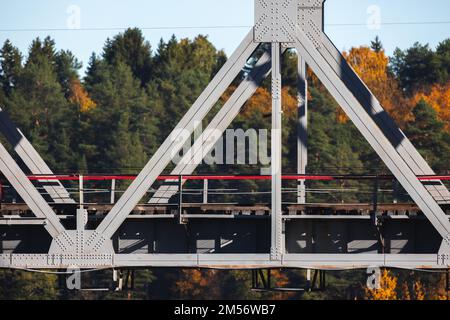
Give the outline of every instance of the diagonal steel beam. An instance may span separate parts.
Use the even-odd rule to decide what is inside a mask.
[[[214,147],[217,142],[222,136],[223,132],[228,128],[239,113],[245,103],[255,92],[262,82],[269,74],[271,69],[270,58],[270,54],[266,51],[259,59],[250,73],[241,83],[211,121],[208,126],[197,139],[189,150],[183,157],[171,173],[173,175],[191,175],[201,162]],[[149,203],[167,203],[178,191],[178,185],[174,185],[173,180],[165,180],[167,184],[160,187],[150,200]]]
[[[401,156],[373,119],[358,101],[322,55],[304,33],[297,27],[296,39],[297,37],[296,47],[298,54],[304,58],[307,63],[347,114],[351,120],[402,185],[446,242],[450,242],[450,223],[448,218],[435,200],[430,194]]]
[[[380,103],[370,90],[364,83],[324,32],[324,6],[325,0],[318,0],[313,3],[308,0],[298,0],[298,25],[306,35],[310,39],[339,77],[375,121],[386,136],[396,148],[399,154],[413,171],[417,175],[435,175],[435,173],[422,156],[416,149],[405,135],[398,127],[391,117],[385,111]],[[435,180],[430,182],[425,186],[436,201],[441,204],[450,204],[450,192],[440,180]]]
[[[31,172],[36,175],[53,175],[52,171],[31,144],[13,122],[5,111],[0,108],[0,130]],[[53,200],[56,203],[75,203],[74,199],[71,199],[70,195],[60,181],[38,180],[43,186],[45,190]]]
[[[184,143],[189,139],[192,133],[215,104],[226,89],[240,72],[249,58],[258,46],[253,40],[253,27],[248,34],[230,58],[224,65],[193,105],[187,112],[176,127],[171,134],[160,147],[137,177],[131,184],[109,213],[96,229],[92,236],[88,239],[87,244],[89,248],[95,251],[99,250],[103,245],[105,240],[111,238],[135,206],[140,200],[171,160],[173,155],[180,150]]]
[[[25,202],[36,216],[38,218],[46,219],[47,222],[45,228],[54,239],[58,238],[62,234],[66,231],[59,219],[52,209],[36,189],[17,164],[2,144],[0,142],[0,170]]]
[[[436,174],[426,161],[390,116],[383,108],[378,100],[353,69],[328,37],[322,32],[322,46],[317,49],[341,80],[375,121],[385,135],[396,148],[398,153],[413,171],[417,175],[428,175],[432,176]],[[426,185],[427,189],[436,201],[443,204],[450,203],[450,192],[440,180],[434,180],[430,185]]]

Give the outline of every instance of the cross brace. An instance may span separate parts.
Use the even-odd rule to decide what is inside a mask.
[[[11,144],[18,155],[34,175],[53,175],[53,173],[46,163],[19,129],[15,125],[5,111],[0,108],[0,129],[10,144]],[[75,203],[68,192],[64,187],[60,181],[39,180],[45,190],[55,203]]]

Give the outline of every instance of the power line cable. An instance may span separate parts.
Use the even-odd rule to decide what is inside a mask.
[[[128,29],[130,27],[90,27],[88,28],[20,28],[0,29],[0,32],[49,32],[72,31],[116,31]],[[164,26],[142,27],[136,27],[142,30],[171,30],[194,29],[238,29],[251,28],[251,25],[211,25],[207,26]],[[394,26],[417,25],[435,25],[450,24],[450,20],[448,21],[415,21],[393,22],[386,22],[378,24],[381,26]],[[324,25],[330,27],[350,27],[367,26],[367,23],[330,23]]]

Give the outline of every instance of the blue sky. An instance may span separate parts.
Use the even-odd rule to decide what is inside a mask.
[[[192,38],[201,33],[208,35],[210,40],[217,48],[225,50],[227,54],[231,54],[253,23],[253,0],[132,0],[122,1],[100,0],[16,0],[3,2],[0,14],[0,43],[8,38],[25,53],[31,42],[35,38],[49,35],[56,40],[58,49],[69,49],[86,65],[91,52],[101,53],[106,38],[112,37],[126,27],[141,27],[145,28],[183,26],[244,26],[236,28],[218,29],[205,28],[183,29],[144,30],[145,37],[155,47],[160,38],[168,39],[173,33],[179,38],[187,37]],[[368,43],[378,34],[390,55],[396,47],[407,48],[417,41],[435,46],[444,39],[450,37],[450,24],[419,24],[391,25],[392,22],[413,22],[450,21],[450,0],[429,0],[425,2],[420,0],[326,0],[326,32],[339,48],[343,50]],[[373,5],[379,8],[379,15],[381,23],[380,29],[372,30],[367,25],[367,21],[376,16]],[[115,30],[82,30],[103,28]],[[80,27],[80,30],[66,30],[74,27]],[[335,24],[358,24],[350,26],[344,26]],[[62,29],[40,31],[35,29]],[[78,16],[74,10],[80,9]]]

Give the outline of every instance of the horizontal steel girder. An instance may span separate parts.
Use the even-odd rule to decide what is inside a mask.
[[[68,268],[75,265],[83,269],[92,268],[128,268],[151,267],[190,267],[222,269],[285,268],[318,269],[336,270],[349,269],[358,269],[372,267],[383,267],[412,269],[443,269],[447,268],[437,262],[436,255],[426,254],[410,254],[406,255],[396,254],[291,254],[283,255],[280,261],[272,261],[269,254],[185,254],[145,254],[131,255],[127,254],[74,256],[37,254],[0,254],[0,268],[31,269],[53,269]]]

